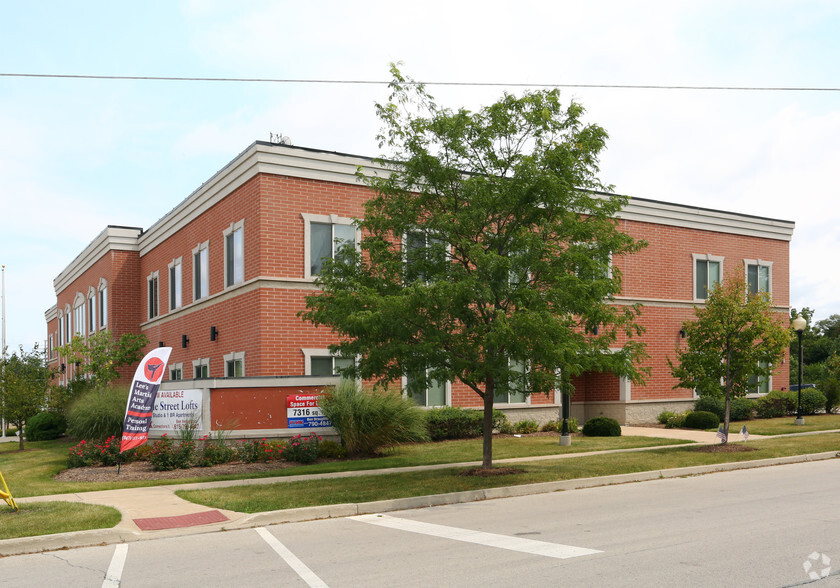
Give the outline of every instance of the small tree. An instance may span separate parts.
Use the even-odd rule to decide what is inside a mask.
[[[6,419],[17,427],[19,438],[19,449],[24,450],[24,424],[27,419],[33,416],[43,409],[46,401],[48,385],[52,376],[52,371],[46,364],[44,355],[35,344],[31,352],[26,352],[21,345],[18,353],[12,355],[0,363],[0,399]]]
[[[100,331],[85,338],[74,336],[68,344],[58,348],[58,353],[65,358],[68,362],[77,364],[78,368],[75,378],[79,379],[87,377],[92,388],[105,386],[120,378],[118,368],[138,362],[142,357],[141,350],[149,343],[148,339],[144,334],[124,333],[118,338],[113,337],[110,331]]]
[[[686,333],[686,349],[676,348],[677,364],[668,359],[673,376],[679,379],[678,387],[693,388],[701,395],[723,396],[725,401],[723,431],[725,444],[728,439],[731,398],[746,394],[759,378],[769,378],[773,368],[783,357],[791,337],[787,318],[772,310],[770,298],[765,294],[748,295],[742,280],[730,279],[718,285],[709,295],[704,306],[695,309],[696,320],[685,322],[683,326]]]
[[[621,273],[611,262],[644,246],[617,228],[616,216],[628,199],[614,195],[597,179],[598,156],[608,137],[603,128],[582,122],[584,109],[578,104],[562,105],[558,91],[539,91],[519,97],[508,95],[476,112],[440,108],[422,86],[404,78],[394,66],[391,101],[376,108],[384,126],[379,145],[390,148],[389,160],[379,162],[388,172],[374,177],[361,176],[375,191],[359,224],[362,232],[361,253],[352,244],[341,247],[333,259],[326,258],[318,281],[323,293],[308,297],[304,319],[332,328],[344,341],[332,349],[347,357],[360,357],[359,366],[344,371],[386,385],[407,375],[419,392],[432,382],[460,381],[481,397],[483,405],[483,468],[492,466],[493,405],[496,395],[549,393],[558,388],[561,373],[571,377],[592,370],[625,374],[639,382],[642,345],[636,340],[638,307],[609,304],[621,287]]]
[[[825,395],[826,399],[825,410],[827,414],[834,412],[840,404],[840,355],[834,353],[826,360],[825,365],[824,373],[818,384],[820,391]]]

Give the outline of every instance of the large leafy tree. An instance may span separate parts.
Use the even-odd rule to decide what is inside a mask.
[[[676,387],[693,388],[701,395],[724,396],[725,410],[723,427],[724,435],[723,443],[727,443],[730,418],[730,402],[733,397],[745,395],[758,378],[768,378],[774,367],[782,359],[791,339],[791,333],[787,317],[773,310],[771,299],[764,293],[749,295],[742,280],[728,279],[716,287],[709,295],[704,306],[695,308],[695,320],[685,321],[686,343],[685,348],[676,348],[677,363],[668,360],[673,375],[680,380]]]
[[[531,394],[551,392],[564,380],[590,370],[618,372],[640,381],[643,346],[633,337],[642,331],[634,322],[640,308],[609,304],[621,287],[621,274],[612,261],[644,246],[619,230],[615,216],[627,202],[597,179],[599,154],[608,136],[600,126],[583,123],[584,108],[574,102],[564,107],[557,91],[538,91],[518,97],[506,94],[498,102],[474,112],[439,107],[428,93],[393,67],[390,100],[376,108],[383,125],[379,145],[389,150],[389,159],[379,161],[386,170],[371,177],[359,175],[375,191],[358,223],[363,236],[360,251],[348,245],[324,265],[319,281],[322,292],[307,299],[306,320],[332,328],[343,340],[332,351],[361,360],[346,372],[386,385],[408,375],[419,390],[435,382],[461,381],[483,399],[483,467],[492,466],[492,416],[494,397],[519,389]]]
[[[47,366],[44,355],[38,348],[37,343],[29,353],[21,346],[18,352],[0,362],[0,401],[5,419],[17,427],[19,434],[19,449],[24,450],[23,426],[27,419],[35,415],[45,407],[48,392],[48,388],[52,375],[51,369]]]
[[[76,377],[88,379],[91,386],[97,386],[108,385],[119,378],[119,368],[136,363],[142,358],[142,348],[150,343],[144,334],[124,333],[119,337],[114,337],[110,331],[100,331],[85,338],[74,336],[70,342],[58,349],[58,353],[69,362],[77,364]]]

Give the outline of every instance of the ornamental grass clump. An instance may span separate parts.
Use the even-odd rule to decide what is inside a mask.
[[[77,439],[105,439],[111,436],[121,436],[128,396],[128,387],[98,387],[86,391],[78,399],[73,402],[67,412],[67,433]]]
[[[375,390],[361,390],[353,381],[342,381],[334,391],[321,397],[319,404],[324,414],[341,436],[342,443],[350,456],[374,455],[383,449],[405,442],[425,441],[429,439],[424,411],[410,398],[405,398],[398,392]]]

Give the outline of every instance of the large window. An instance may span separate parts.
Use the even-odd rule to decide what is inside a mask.
[[[694,254],[694,296],[696,300],[705,300],[709,294],[721,280],[723,275],[723,257]]]
[[[193,251],[194,296],[194,300],[198,300],[209,295],[209,241],[201,244]]]
[[[244,352],[233,352],[235,353],[228,354],[224,356],[225,366],[225,377],[244,377]]]
[[[305,230],[306,246],[305,251],[306,277],[310,278],[319,275],[323,268],[324,259],[336,257],[344,245],[356,246],[358,242],[356,228],[352,223],[351,219],[339,217],[335,215],[326,216],[318,215],[302,214],[305,222]]]
[[[148,318],[153,319],[159,315],[159,272],[155,271],[147,277],[148,303]]]
[[[93,334],[97,331],[96,302],[97,298],[96,291],[91,287],[88,294],[88,333]]]
[[[64,322],[65,320],[63,315],[60,312],[58,315],[58,336],[59,346],[63,346],[65,342],[64,339]]]
[[[244,282],[244,220],[232,224],[228,229],[224,231],[225,243],[225,286],[227,287]]]
[[[330,355],[323,355],[319,356],[310,356],[310,371],[309,375],[320,376],[327,376],[340,375],[341,369],[353,366],[354,362],[352,358],[339,357]]]
[[[428,276],[436,273],[440,264],[446,261],[446,248],[442,241],[421,230],[415,230],[406,234],[404,240],[405,276],[406,284],[417,280],[426,281]]]
[[[108,291],[107,284],[104,280],[100,280],[99,291],[99,324],[100,328],[105,328],[108,324]]]
[[[499,387],[494,396],[494,403],[503,404],[525,403],[527,396],[525,392],[527,371],[525,362],[517,360],[510,360],[509,364],[512,372],[515,372],[508,383]]]
[[[446,391],[446,383],[429,379],[424,389],[422,377],[410,374],[405,378],[405,388],[406,394],[414,400],[419,406],[447,406]]]
[[[770,378],[763,376],[752,376],[750,379],[748,393],[761,394],[765,394],[769,392],[770,388]],[[762,369],[766,369],[769,365],[765,362],[760,362],[759,364]]]
[[[181,307],[183,303],[182,288],[182,258],[176,258],[169,265],[169,308],[170,312]]]
[[[77,301],[74,307],[74,335],[85,337],[86,316],[85,307],[85,299],[80,293],[77,297]]]
[[[760,260],[744,260],[746,274],[745,278],[748,293],[752,295],[759,293],[770,293],[772,285],[771,276],[772,278],[772,262],[767,262]]]

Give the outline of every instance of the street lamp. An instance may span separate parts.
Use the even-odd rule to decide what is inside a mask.
[[[803,333],[807,325],[806,321],[799,313],[796,318],[792,321],[792,325],[798,336],[799,351],[798,382],[798,393],[797,410],[795,422],[796,425],[804,425],[804,419],[802,415],[801,402],[803,371],[803,354],[802,341]]]

